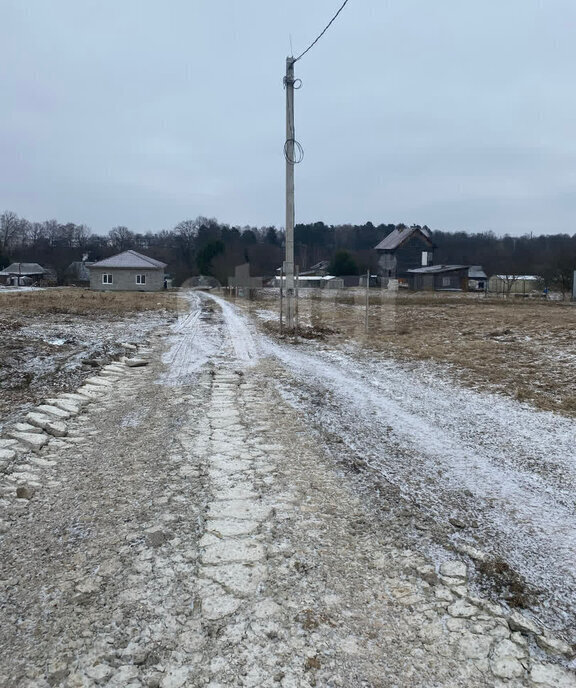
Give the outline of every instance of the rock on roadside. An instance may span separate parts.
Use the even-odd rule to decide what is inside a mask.
[[[31,412],[27,414],[26,418],[30,424],[35,426],[51,435],[55,437],[64,437],[68,434],[67,426],[61,421],[54,420],[42,414]]]
[[[126,358],[124,361],[125,365],[129,367],[140,367],[148,365],[149,361],[145,359],[141,358]]]

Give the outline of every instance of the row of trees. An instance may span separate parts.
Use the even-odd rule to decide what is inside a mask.
[[[273,227],[235,227],[204,217],[182,221],[171,229],[137,234],[124,226],[113,227],[106,235],[93,234],[86,225],[49,220],[44,222],[31,222],[10,211],[0,214],[0,268],[13,261],[36,262],[54,269],[61,284],[65,281],[67,267],[87,253],[90,260],[98,260],[128,249],[140,251],[167,263],[176,284],[193,275],[210,274],[225,284],[237,265],[248,262],[253,275],[272,276],[283,260],[284,231]],[[481,264],[488,274],[536,274],[542,276],[547,286],[569,291],[576,262],[576,234],[510,237],[500,237],[490,232],[473,234],[432,231],[432,237],[437,246],[434,262],[448,264]],[[397,226],[393,224],[327,225],[323,221],[295,226],[295,260],[302,270],[324,260],[329,260],[331,269],[340,274],[358,273],[369,269],[376,273],[378,257],[373,247]]]
[[[176,284],[193,275],[211,274],[224,283],[238,265],[249,262],[254,275],[272,275],[282,260],[283,233],[272,227],[232,227],[204,217],[182,221],[172,229],[155,232],[137,233],[124,226],[116,226],[104,235],[93,234],[87,226],[70,223],[62,224],[54,220],[32,223],[10,211],[0,214],[0,268],[12,262],[36,262],[55,271],[59,283],[65,283],[68,268],[72,262],[82,260],[84,255],[92,262],[126,250],[132,249],[166,262]]]

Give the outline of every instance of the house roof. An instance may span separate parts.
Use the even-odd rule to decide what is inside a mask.
[[[410,228],[398,228],[394,230],[381,241],[375,248],[375,250],[393,250],[398,248],[407,240],[416,234],[421,234],[432,246],[433,244],[429,231],[426,229],[415,227]]]
[[[42,266],[36,263],[26,263],[13,263],[0,272],[0,275],[40,275],[48,273]]]
[[[505,281],[507,280],[514,281],[537,281],[541,279],[539,276],[533,275],[525,275],[503,274],[494,275],[498,278]]]
[[[122,268],[153,269],[162,269],[166,267],[166,264],[162,262],[144,255],[132,250],[128,250],[97,262],[93,263],[89,268]]]
[[[322,260],[309,268],[310,271],[314,271],[325,270],[327,269],[329,265],[329,261],[327,260]]]
[[[338,278],[336,276],[330,275],[321,276],[319,275],[299,275],[297,279],[298,282],[324,281],[330,281]],[[286,279],[286,275],[283,275],[282,279],[284,280]],[[280,276],[276,277],[278,280]]]
[[[434,274],[438,273],[455,271],[470,268],[466,265],[433,265],[435,266],[430,266],[406,270],[410,273],[423,274]]]
[[[329,262],[328,260],[324,260],[312,266],[308,270],[304,270],[300,272],[300,276],[304,276],[308,275],[313,276],[319,273],[328,272]]]
[[[487,275],[483,269],[481,265],[470,266],[468,273],[468,277],[474,279],[487,279]]]

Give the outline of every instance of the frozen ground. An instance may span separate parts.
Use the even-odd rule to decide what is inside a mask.
[[[45,290],[45,287],[28,287],[22,286],[18,287],[16,286],[12,287],[4,286],[0,286],[0,293],[17,293],[36,292]]]
[[[167,318],[166,313],[154,312],[143,314],[128,314],[111,318],[98,314],[82,317],[60,313],[48,314],[2,312],[0,307],[0,427],[16,419],[46,396],[50,396],[53,391],[70,391],[81,384],[82,380],[92,374],[99,366],[118,358],[127,351],[122,344],[138,341],[165,323]],[[34,289],[21,287],[20,291]]]
[[[555,626],[575,632],[573,609],[576,601],[576,505],[574,498],[576,483],[576,422],[549,413],[537,412],[509,399],[462,389],[421,364],[408,369],[390,361],[363,360],[359,355],[331,352],[309,353],[270,343],[266,348],[289,368],[294,377],[281,393],[306,415],[343,461],[358,462],[368,479],[383,479],[388,487],[396,489],[412,520],[409,526],[418,530],[419,545],[432,552],[434,544],[469,543],[505,560],[537,593],[533,606]]]
[[[461,387],[431,364],[400,364],[381,355],[366,360],[361,349],[342,351],[312,342],[290,346],[259,337],[260,356],[271,355],[290,371],[291,379],[278,385],[281,395],[303,413],[335,456],[364,473],[368,489],[381,480],[401,498],[400,511],[409,509],[410,520],[406,529],[426,553],[464,545],[478,547],[506,563],[527,582],[526,591],[532,607],[547,623],[568,633],[572,641],[576,641],[576,523],[576,421],[552,413],[540,412],[500,395],[480,393]]]
[[[82,387],[76,411],[62,396],[68,434],[31,453],[19,442],[3,441],[5,475],[0,480],[1,688],[182,686],[327,687],[576,687],[572,666],[573,649],[559,638],[570,640],[574,587],[567,549],[573,539],[568,481],[573,481],[571,442],[575,425],[503,400],[460,389],[432,371],[363,360],[361,351],[322,351],[318,345],[282,343],[263,337],[231,304],[210,295],[190,293],[191,310],[178,320],[167,339],[165,333],[141,344],[139,354],[150,363],[141,369],[112,364]],[[517,572],[529,608],[510,610],[498,594],[498,581],[478,570],[499,556]],[[501,564],[494,577],[507,571]]]

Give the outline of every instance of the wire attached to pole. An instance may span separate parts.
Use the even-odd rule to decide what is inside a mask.
[[[310,51],[313,46],[318,42],[330,27],[345,7],[349,0],[344,0],[343,4],[340,7],[336,13],[324,29],[318,36],[310,45],[307,49],[302,52],[294,61],[295,62],[299,61],[306,53]]]
[[[284,147],[284,155],[287,162],[293,165],[299,164],[303,161],[304,155],[304,151],[302,145],[294,138],[294,128],[291,126],[291,135],[286,139]],[[302,86],[302,80],[292,78],[288,82],[288,77],[284,77],[283,83],[285,88],[289,85],[295,90],[299,90]],[[289,116],[290,121],[293,122],[293,111],[290,109]]]
[[[302,146],[295,138],[291,138],[286,140],[284,148],[284,153],[286,161],[293,165],[300,164],[304,157],[304,151]]]

